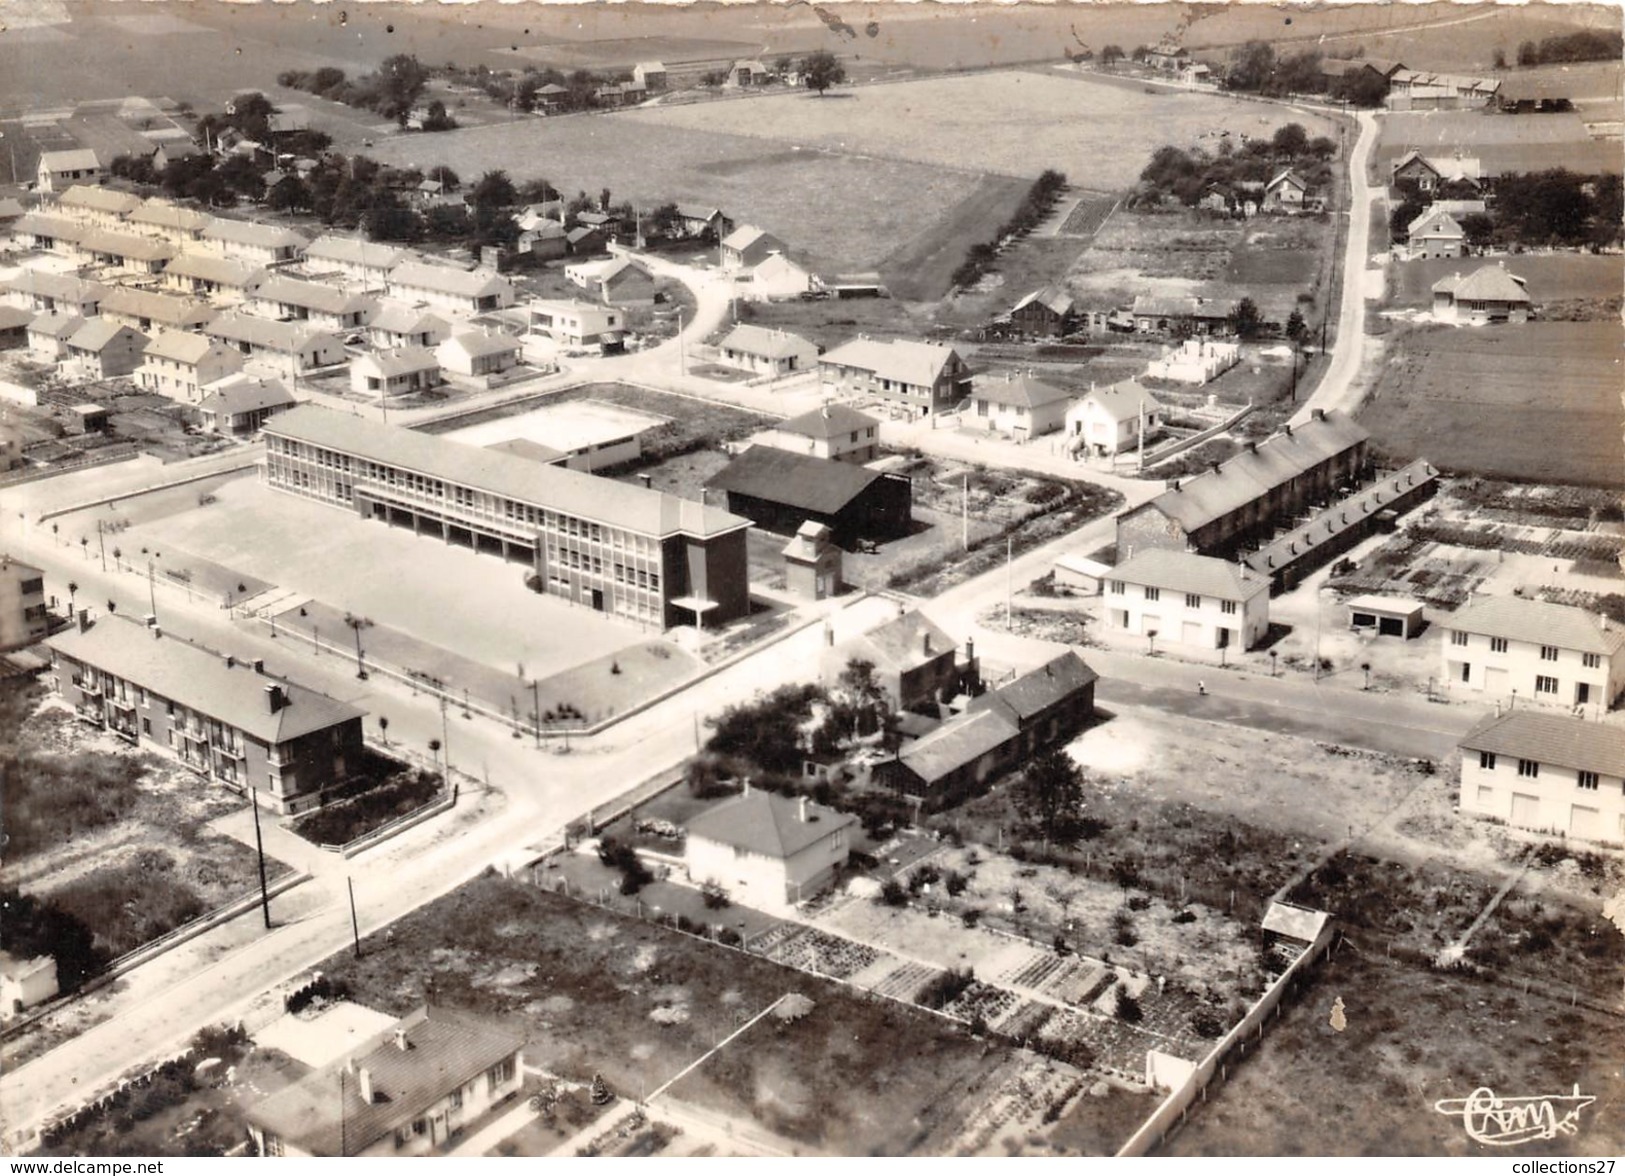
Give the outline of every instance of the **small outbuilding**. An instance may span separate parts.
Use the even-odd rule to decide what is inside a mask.
[[[834,541],[830,527],[809,520],[803,523],[784,550],[787,591],[800,598],[819,600],[835,596],[840,591],[843,553]]]
[[[1412,598],[1362,595],[1347,602],[1350,627],[1357,630],[1371,629],[1379,636],[1394,636],[1408,640],[1420,634],[1425,625],[1422,603]]]

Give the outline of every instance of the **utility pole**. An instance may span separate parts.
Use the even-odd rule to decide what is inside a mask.
[[[105,573],[106,569],[106,557],[104,523],[102,520],[98,520],[97,527],[102,571]]]
[[[149,559],[149,602],[151,615],[156,618],[157,614],[155,596],[155,569],[153,560]]]
[[[541,750],[541,719],[539,707],[539,679],[532,679],[531,688],[533,695],[533,731],[535,739],[535,746],[537,750]]]
[[[442,732],[441,751],[443,763],[444,783],[450,784],[449,753],[449,731],[446,698],[442,687],[440,698],[440,708],[442,720]]]
[[[968,492],[969,472],[966,471],[963,478],[962,507],[962,550],[968,551]]]
[[[257,795],[257,788],[251,788],[251,806],[253,813],[259,881],[262,903],[262,915],[265,929],[270,930],[272,925],[269,914],[267,882]]]
[[[1012,614],[1013,552],[1013,535],[1007,535],[1007,565],[1006,588],[1006,623],[1007,633],[1013,630]]]
[[[354,955],[356,959],[361,959],[361,949],[359,937],[359,927],[352,878],[348,875],[346,879],[352,922],[352,930]]]
[[[677,327],[677,340],[679,344],[680,374],[686,376],[686,348],[683,337],[683,317],[681,308],[679,308],[676,315]]]

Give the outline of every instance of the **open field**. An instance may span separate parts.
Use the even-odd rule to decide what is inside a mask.
[[[1579,1115],[1577,1132],[1519,1144],[1516,1156],[1609,1156],[1625,1149],[1625,1080],[1618,1066],[1619,1019],[1546,996],[1405,960],[1385,958],[1381,944],[1354,932],[1330,962],[1311,971],[1312,981],[1225,1081],[1211,1087],[1207,1100],[1159,1153],[1182,1156],[1253,1155],[1443,1155],[1506,1156],[1506,1150],[1476,1146],[1464,1133],[1461,1114],[1443,1115],[1434,1109],[1438,1099],[1461,1099],[1483,1086],[1507,1098],[1580,1093],[1597,1099]],[[1344,1004],[1347,1027],[1340,1033],[1328,1024],[1335,1000]],[[1357,1106],[1349,1101],[1351,1091],[1361,1092]]]
[[[1622,417],[1618,358],[1625,343],[1625,328],[1616,322],[1506,324],[1481,328],[1419,327],[1389,337],[1389,353],[1376,388],[1358,417],[1383,452],[1398,460],[1425,457],[1443,470],[1525,480],[1612,487],[1625,486],[1625,452],[1621,445]]]
[[[1482,266],[1499,264],[1527,281],[1537,307],[1544,308],[1556,302],[1619,299],[1625,290],[1625,277],[1620,256],[1570,253],[1524,254],[1492,258],[1425,259],[1397,263],[1388,268],[1393,277],[1393,304],[1431,308],[1433,284],[1452,273],[1470,274]]]
[[[1413,148],[1426,154],[1448,156],[1457,152],[1480,159],[1487,172],[1530,172],[1559,167],[1585,174],[1621,170],[1619,145],[1591,138],[1579,114],[1502,115],[1484,110],[1395,112],[1383,117],[1379,138],[1372,154],[1373,179],[1386,184],[1392,163]]]
[[[855,996],[838,985],[516,882],[486,874],[364,942],[360,961],[346,951],[318,965],[362,1004],[395,1014],[418,1005],[431,982],[437,1002],[505,1021],[527,1035],[526,1060],[573,1080],[601,1073],[612,1089],[627,1096],[650,1092],[715,1045],[718,1039],[789,991],[811,997],[812,1012],[791,1024],[770,1016],[752,1031],[748,1049],[726,1050],[685,1081],[680,1097],[793,1137],[811,1151],[851,1154],[908,1152],[935,1130],[954,1130],[965,1090],[1007,1056],[928,1014]]]
[[[759,138],[726,132],[741,112],[778,99],[755,99],[691,108],[719,110],[715,130],[639,120],[631,113],[539,119],[382,141],[368,153],[387,165],[425,168],[443,162],[465,178],[503,167],[517,181],[544,177],[565,192],[610,190],[615,200],[630,200],[647,208],[667,200],[720,206],[739,224],[754,224],[784,238],[792,250],[805,253],[816,265],[842,270],[875,268],[902,243],[916,238],[981,188],[983,180],[963,163],[912,163],[832,148],[806,150],[789,144],[765,152]],[[989,235],[1008,211],[997,200],[979,234]],[[842,199],[808,200],[808,192],[842,193]]]
[[[1286,122],[1300,121],[1312,135],[1328,133],[1331,122],[1316,115],[1204,93],[1163,91],[1148,93],[1082,79],[1019,70],[937,78],[854,89],[826,99],[791,92],[745,102],[636,110],[619,116],[618,120],[660,128],[731,133],[819,150],[840,150],[901,161],[1031,178],[1051,167],[1096,191],[1131,186],[1157,146],[1194,143],[1200,134],[1220,127],[1266,137]]]
[[[951,286],[952,274],[964,260],[968,244],[991,237],[997,226],[1004,224],[1025,198],[1029,185],[1019,179],[990,175],[982,177],[974,190],[937,221],[884,257],[879,264],[882,277],[893,296],[900,299],[932,299],[938,297]]]

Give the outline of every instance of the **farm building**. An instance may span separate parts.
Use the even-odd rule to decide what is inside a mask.
[[[8,554],[0,553],[0,650],[11,650],[30,645],[47,635],[50,622],[44,591],[44,574],[41,569],[15,560]],[[8,446],[8,452],[13,453],[21,464],[20,450]]]
[[[63,191],[76,184],[101,184],[106,176],[105,165],[94,150],[84,148],[42,152],[38,160],[36,172],[36,190],[43,193]]]
[[[1072,651],[1068,650],[994,690],[974,697],[966,711],[970,714],[991,710],[1015,720],[1019,728],[1022,753],[1028,758],[1075,736],[1094,715],[1095,684],[1100,676]]]
[[[1379,530],[1393,530],[1400,516],[1434,495],[1439,472],[1424,459],[1418,459],[1400,470],[1384,473],[1345,496],[1333,500],[1306,520],[1275,536],[1257,550],[1241,558],[1252,571],[1270,578],[1274,591],[1287,590],[1299,583],[1306,572]]]
[[[1413,184],[1420,192],[1429,193],[1446,184],[1465,181],[1477,186],[1484,179],[1479,158],[1456,154],[1448,156],[1424,156],[1420,151],[1411,150],[1392,162],[1390,168],[1390,181],[1395,186]]]
[[[228,312],[217,317],[204,328],[203,333],[222,340],[247,355],[291,364],[295,370],[307,370],[339,364],[345,358],[343,344],[335,334],[302,324],[264,319],[242,313]]]
[[[632,71],[633,79],[646,90],[651,93],[664,91],[667,87],[668,75],[665,65],[659,61],[644,61],[636,64]]]
[[[310,241],[301,234],[279,226],[245,222],[215,217],[201,234],[201,239],[225,255],[264,266],[270,266],[293,261],[303,253]]]
[[[1625,626],[1577,607],[1522,597],[1481,597],[1456,611],[1442,626],[1445,630],[1442,658],[1442,676],[1451,687],[1483,693],[1510,702],[1513,698],[1571,708],[1591,706],[1611,710],[1625,690]]]
[[[447,320],[423,308],[395,302],[378,304],[367,326],[367,338],[375,348],[388,349],[403,347],[432,348],[450,336],[451,328]]]
[[[565,250],[569,255],[581,257],[594,256],[603,253],[609,236],[603,228],[589,225],[577,225],[565,234]]]
[[[1105,589],[1105,616],[1110,627],[1121,632],[1204,649],[1250,649],[1265,637],[1269,624],[1270,579],[1225,560],[1178,551],[1146,549],[1125,560],[1110,572]]]
[[[993,432],[1006,432],[1021,442],[1063,428],[1073,394],[1067,390],[1037,379],[1030,374],[1006,372],[1001,375],[981,375],[974,380],[971,393],[972,410],[961,416],[971,426]]]
[[[1401,68],[1389,76],[1388,108],[1395,111],[1464,109],[1486,106],[1495,102],[1502,83],[1498,79]]]
[[[1117,517],[1117,549],[1121,559],[1152,546],[1228,557],[1250,543],[1271,539],[1278,525],[1335,496],[1343,486],[1357,481],[1367,466],[1368,433],[1344,413],[1315,411],[1311,420],[1296,428],[1287,424],[1282,431],[1207,472],[1173,484],[1158,497]]]
[[[569,346],[580,346],[618,340],[624,328],[624,320],[617,309],[576,300],[564,301],[539,301],[528,304],[531,331],[545,335],[557,342]]]
[[[278,379],[257,379],[240,375],[222,381],[211,387],[197,407],[204,430],[227,436],[244,437],[257,432],[270,417],[299,403]]]
[[[801,526],[784,549],[786,592],[803,599],[820,600],[836,596],[842,585],[843,554],[827,526],[809,521]]]
[[[748,88],[762,85],[770,76],[764,64],[757,60],[740,60],[734,62],[728,71],[723,84],[724,88]]]
[[[783,241],[755,226],[741,225],[723,238],[719,246],[720,264],[723,271],[732,272],[752,268],[764,261],[773,252],[784,253],[787,248]]]
[[[529,255],[537,260],[552,260],[565,256],[569,249],[568,233],[564,226],[551,219],[537,219],[530,228],[522,228],[515,246],[517,252]]]
[[[1308,183],[1288,168],[1274,176],[1265,186],[1262,206],[1265,211],[1290,212],[1301,211],[1305,205],[1308,192]]]
[[[48,954],[30,958],[21,958],[0,949],[0,1021],[9,1021],[31,1008],[54,998],[59,993],[59,985],[56,958]]]
[[[141,747],[175,756],[206,778],[241,794],[256,788],[260,805],[290,815],[320,805],[323,791],[345,781],[363,745],[361,709],[263,673],[262,662],[247,666],[118,615],[93,623],[81,617],[79,626],[47,640],[55,672],[54,689],[84,718]]]
[[[817,345],[793,333],[746,324],[738,324],[717,344],[717,363],[771,378],[815,370],[819,353]]]
[[[1198,296],[1143,295],[1136,296],[1130,312],[1134,322],[1134,330],[1140,333],[1186,332],[1203,335],[1228,332],[1232,308]]]
[[[204,252],[183,252],[165,266],[162,280],[166,288],[183,293],[208,296],[221,295],[244,298],[265,278],[267,270],[255,263]]]
[[[747,786],[742,793],[703,812],[688,822],[684,850],[685,875],[695,884],[716,883],[741,905],[770,912],[783,912],[823,891],[847,860],[856,818],[800,797],[786,797]]]
[[[656,279],[647,268],[626,257],[617,257],[598,261],[576,263],[566,267],[565,272],[570,281],[604,304],[620,306],[651,306],[658,300]]]
[[[1502,820],[1513,827],[1588,840],[1625,841],[1625,728],[1517,708],[1483,720],[1461,740],[1460,812]]]
[[[862,335],[827,352],[820,360],[820,373],[827,398],[874,397],[905,407],[912,413],[925,414],[950,410],[969,394],[972,374],[956,350],[946,345],[896,339],[887,344]]]
[[[1165,408],[1152,394],[1132,378],[1100,389],[1092,388],[1065,411],[1066,450],[1073,455],[1111,456],[1134,448],[1161,431]]]
[[[1143,62],[1148,68],[1170,73],[1178,73],[1188,65],[1191,59],[1189,52],[1182,48],[1155,47],[1147,49],[1143,56]]]
[[[309,323],[321,329],[337,332],[356,330],[363,326],[375,304],[375,299],[367,294],[351,293],[324,283],[299,279],[285,274],[276,274],[262,281],[252,292],[249,310],[267,317]]]
[[[440,1149],[470,1124],[488,1115],[521,1090],[525,1077],[520,1033],[437,1006],[423,1007],[329,1063],[249,1107],[244,1118],[259,1156],[359,1156],[390,1157],[424,1155]]]
[[[793,535],[805,521],[814,521],[830,527],[836,542],[847,549],[863,540],[888,540],[908,534],[912,515],[912,484],[906,476],[884,473],[861,466],[794,453],[769,446],[754,445],[708,481],[707,488],[726,493],[727,509],[776,534]]]
[[[879,452],[877,435],[879,422],[867,414],[838,403],[831,403],[784,421],[752,437],[752,442],[819,458],[862,465],[875,460]]]
[[[127,325],[105,318],[91,318],[67,339],[66,362],[75,368],[78,379],[101,380],[131,375],[141,364],[143,353],[149,342],[148,336]]]
[[[531,567],[548,595],[629,620],[661,625],[724,623],[749,612],[746,542],[749,521],[702,503],[497,452],[307,404],[273,417],[261,431],[268,445],[264,479],[271,488],[321,501],[357,516],[443,536],[446,541]]]
[[[240,352],[221,341],[194,332],[160,331],[146,346],[142,365],[138,373],[138,382],[145,389],[184,403],[195,403],[201,399],[203,387],[225,378],[241,370],[244,361]]]
[[[1200,385],[1208,382],[1239,363],[1241,347],[1239,343],[1202,338],[1185,340],[1176,348],[1170,349],[1147,366],[1146,377]]]
[[[351,390],[359,394],[380,397],[400,396],[433,388],[445,382],[440,361],[433,350],[407,347],[389,351],[363,354],[352,359],[349,366]]]
[[[1424,626],[1424,609],[1421,602],[1407,597],[1392,596],[1362,595],[1347,601],[1350,629],[1367,630],[1378,636],[1395,636],[1408,640],[1418,635]]]
[[[1024,335],[1036,337],[1059,336],[1070,333],[1078,309],[1071,295],[1061,288],[1049,286],[1027,294],[1008,313],[1012,325]]]
[[[491,270],[470,271],[408,260],[391,269],[386,280],[386,291],[391,298],[408,303],[421,302],[433,308],[455,314],[473,315],[514,305],[516,297],[512,282]]]
[[[206,302],[161,292],[114,286],[106,289],[100,304],[100,315],[145,332],[161,329],[196,331],[210,323],[218,312]]]
[[[445,371],[468,377],[489,377],[509,370],[519,365],[522,345],[519,340],[505,335],[476,332],[467,332],[449,337],[438,345],[434,352]]]
[[[1450,213],[1435,205],[1416,217],[1407,228],[1408,256],[1411,260],[1433,258],[1459,258],[1465,254],[1465,229]]]
[[[820,676],[825,685],[834,685],[853,661],[866,662],[873,667],[874,682],[884,691],[893,709],[900,712],[918,706],[944,702],[958,693],[961,680],[954,641],[918,609],[910,609],[862,634],[832,645],[833,633],[826,628],[826,645],[820,658]]]
[[[1525,280],[1506,271],[1503,263],[1483,267],[1465,277],[1458,273],[1442,279],[1432,286],[1434,317],[1444,322],[1479,324],[1502,322],[1524,323],[1530,319],[1532,304]]]
[[[689,204],[677,204],[681,234],[686,238],[708,240],[719,242],[733,231],[733,221],[718,208]]]

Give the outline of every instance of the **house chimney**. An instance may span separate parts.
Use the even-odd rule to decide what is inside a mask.
[[[921,652],[923,656],[928,656],[933,653],[931,639],[929,632],[921,632]]]
[[[374,1102],[374,1091],[370,1071],[365,1067],[360,1067],[357,1075],[362,1101],[370,1105]]]
[[[798,820],[802,823],[808,822],[808,799],[804,796],[800,798],[798,808]]]
[[[1246,442],[1245,447],[1246,452],[1256,454],[1258,447],[1257,440],[1250,440]]]
[[[641,483],[645,489],[652,489],[652,475],[645,473],[640,473],[638,476]]]
[[[1219,461],[1215,460],[1209,462],[1209,468],[1212,473],[1216,475],[1220,473],[1221,464]]]
[[[282,685],[278,683],[272,683],[265,686],[265,694],[267,702],[268,713],[275,714],[286,706],[286,699]]]
[[[88,631],[91,626],[88,609],[79,609],[77,613],[77,624],[80,632]]]
[[[1289,438],[1293,436],[1291,424],[1289,423],[1283,425],[1283,432],[1285,436]]]
[[[236,667],[236,660],[234,654],[228,653],[222,656],[227,669]]]
[[[742,796],[748,796],[751,794],[751,780],[749,776],[744,776],[743,781]]]
[[[411,1044],[408,1039],[406,1031],[402,1026],[395,1029],[395,1044],[397,1049],[403,1053],[411,1049]]]
[[[255,674],[262,675],[265,673],[265,664],[263,659],[254,659],[251,664]]]
[[[826,620],[824,628],[825,647],[832,647],[835,643],[834,633],[831,624]]]
[[[704,505],[708,504],[708,487],[702,486],[700,489],[700,503]]]
[[[1326,418],[1325,410],[1320,408],[1316,408],[1312,410],[1312,419],[1318,421],[1324,421]]]

